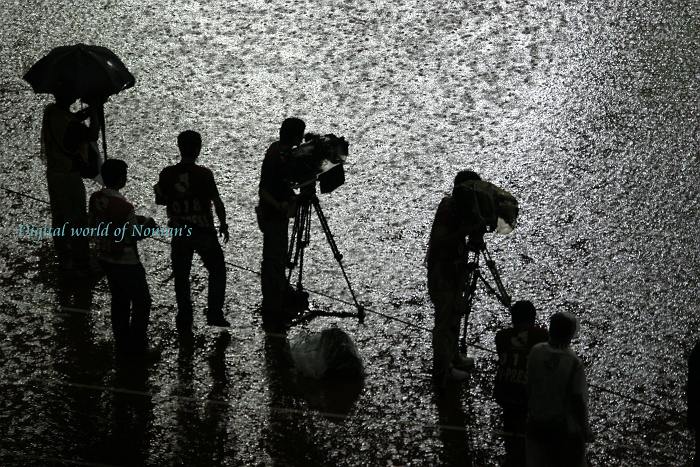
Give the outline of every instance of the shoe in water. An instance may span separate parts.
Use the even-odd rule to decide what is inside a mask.
[[[468,379],[469,375],[468,373],[462,370],[452,367],[448,375],[448,379],[449,381],[460,382],[464,381]]]
[[[207,321],[207,325],[211,326],[222,327],[230,327],[230,322],[225,319],[222,316],[221,318],[213,319],[208,319]]]
[[[460,370],[466,371],[472,369],[474,366],[474,359],[466,355],[467,354],[458,353],[455,359],[454,367]]]

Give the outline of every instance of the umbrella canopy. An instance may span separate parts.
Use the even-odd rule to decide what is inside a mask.
[[[68,93],[85,101],[97,98],[105,98],[135,85],[135,79],[120,59],[111,51],[104,47],[81,44],[73,45],[56,47],[32,66],[23,77],[32,87],[36,93]]]

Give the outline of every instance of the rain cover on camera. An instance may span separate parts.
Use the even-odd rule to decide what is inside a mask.
[[[293,338],[290,344],[292,358],[298,373],[303,376],[318,379],[329,377],[354,377],[361,376],[363,372],[362,361],[356,347],[348,335],[340,329],[334,326],[320,332],[310,333],[306,331]]]
[[[348,155],[348,142],[342,137],[338,137],[333,134],[327,134],[322,136],[310,133],[305,136],[306,142],[292,149],[288,162],[287,173],[288,180],[294,189],[315,181],[319,176],[344,163]]]
[[[519,210],[516,198],[505,190],[489,182],[478,180],[467,180],[455,187],[455,193],[460,191],[465,217],[476,226],[481,225],[491,225],[496,233],[507,234],[515,230]]]

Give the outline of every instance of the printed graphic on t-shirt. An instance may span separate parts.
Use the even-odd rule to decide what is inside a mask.
[[[168,215],[171,220],[171,224],[181,225],[186,224],[207,228],[213,228],[213,216],[211,210],[211,199],[218,194],[213,179],[206,169],[196,166],[184,168],[176,166],[165,171],[161,176],[168,199]]]

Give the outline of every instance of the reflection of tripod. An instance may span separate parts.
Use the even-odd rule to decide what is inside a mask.
[[[481,236],[480,238],[468,242],[464,298],[464,324],[459,346],[461,352],[466,353],[467,347],[466,338],[468,321],[476,291],[477,283],[479,279],[486,289],[487,293],[495,296],[506,308],[510,308],[511,302],[511,298],[506,291],[494,262]],[[495,288],[488,282],[482,271],[479,261],[482,256],[495,284]]]
[[[295,325],[307,322],[317,316],[356,317],[360,323],[364,323],[365,310],[358,302],[342,263],[343,256],[338,249],[326,218],[322,211],[318,197],[316,196],[315,185],[302,187],[299,199],[288,250],[288,258],[289,270],[287,280],[289,286],[295,266],[299,266],[296,288],[297,295],[303,293],[303,287],[302,283],[304,262],[304,252],[310,242],[311,210],[315,210],[326,238],[334,257],[338,263],[358,313],[340,312],[327,312],[319,310],[305,310],[292,320],[290,325]]]

